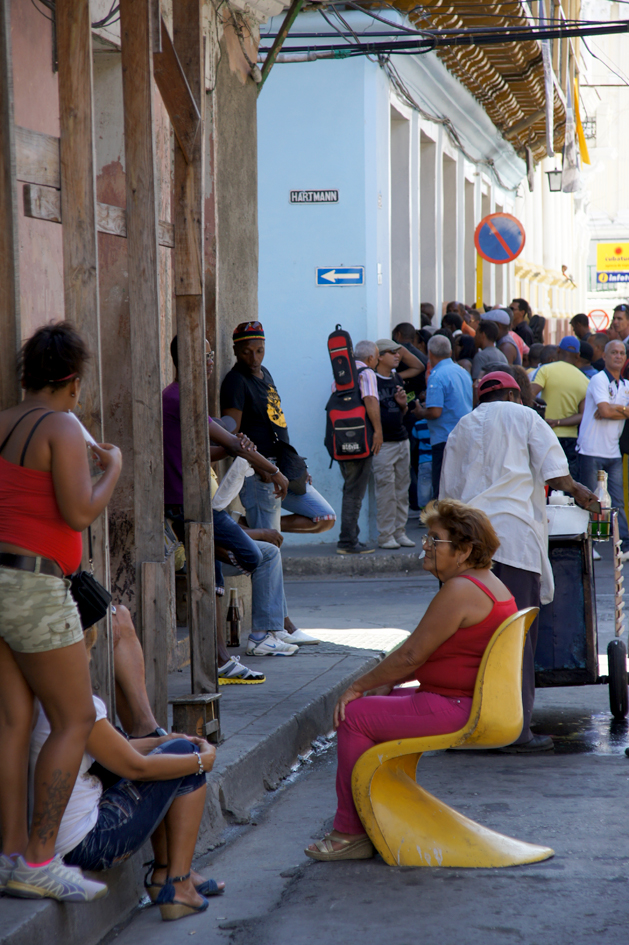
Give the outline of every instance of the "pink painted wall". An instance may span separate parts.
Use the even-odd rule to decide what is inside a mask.
[[[52,42],[51,25],[29,0],[11,0],[12,39],[15,119],[17,125],[56,136],[59,135],[58,81],[52,67]],[[64,314],[62,235],[60,224],[26,218],[23,211],[22,185],[18,185],[19,239],[22,335],[25,339],[38,327],[48,321],[62,319]]]

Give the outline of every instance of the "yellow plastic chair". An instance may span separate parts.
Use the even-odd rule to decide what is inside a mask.
[[[462,867],[501,867],[541,861],[554,855],[553,849],[519,841],[488,829],[462,815],[420,787],[416,781],[417,762],[423,752],[451,748],[470,748],[483,749],[503,747],[517,739],[522,731],[523,715],[521,695],[522,655],[526,635],[538,612],[538,608],[526,608],[506,619],[493,635],[482,658],[476,682],[469,720],[461,730],[451,733],[385,742],[365,752],[355,764],[352,775],[353,798],[362,822],[375,847],[388,865]]]

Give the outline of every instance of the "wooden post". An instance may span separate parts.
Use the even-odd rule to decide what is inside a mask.
[[[191,161],[187,161],[179,143],[175,142],[175,236],[174,279],[176,300],[183,467],[184,510],[188,525],[186,529],[186,550],[188,562],[188,620],[191,654],[191,681],[193,694],[218,692],[216,653],[216,619],[213,563],[214,559],[210,480],[210,462],[205,351],[204,268],[204,127],[192,144]],[[173,44],[203,122],[204,116],[204,63],[200,0],[178,0],[173,9]]]
[[[66,317],[75,324],[92,352],[92,360],[82,381],[80,408],[82,420],[98,442],[103,442],[103,435],[96,211],[91,24],[89,0],[56,0],[56,21],[59,67],[60,150],[61,205],[63,224],[64,287]],[[108,704],[110,717],[114,717],[113,651],[110,614],[102,623],[101,640],[95,649],[92,664],[94,688]],[[109,588],[109,564],[107,516],[106,511],[92,526],[95,573],[98,580]]]
[[[20,387],[16,372],[16,355],[21,344],[17,208],[15,153],[15,137],[13,107],[13,82],[11,48],[10,2],[3,2],[0,6],[0,329],[2,340],[0,347],[0,409],[4,410],[18,403],[20,399]]]
[[[165,725],[167,717],[167,677],[168,645],[171,632],[175,587],[172,563],[164,562],[164,520],[159,271],[158,231],[158,199],[156,183],[153,104],[153,59],[151,38],[154,14],[152,0],[120,0],[125,146],[126,202],[132,383],[132,408],[134,459],[134,518],[138,624],[147,670],[147,686],[155,715],[161,725]]]

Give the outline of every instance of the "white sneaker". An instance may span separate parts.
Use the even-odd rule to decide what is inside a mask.
[[[78,868],[66,866],[59,854],[46,866],[30,867],[21,856],[16,857],[14,869],[4,891],[7,895],[30,899],[51,898],[59,901],[76,902],[86,902],[105,897],[109,891],[107,885],[85,878]]]
[[[265,682],[266,678],[263,673],[252,670],[240,663],[240,659],[237,655],[229,659],[224,665],[218,668],[218,679],[219,685],[238,684],[261,684]]]
[[[249,637],[246,652],[247,656],[292,656],[298,652],[298,646],[287,644],[276,636],[275,633],[270,632],[261,640],[257,641]]]
[[[400,548],[400,545],[393,537],[384,543],[379,543],[379,548],[387,550],[391,550]]]
[[[623,564],[629,560],[629,551],[625,551],[620,554],[620,560]]]
[[[400,546],[405,547],[415,547],[416,543],[409,538],[405,533],[401,536],[396,538],[396,540]]]
[[[320,640],[309,635],[297,628],[293,633],[285,630],[275,631],[274,634],[277,638],[289,644],[294,644],[298,646],[307,645],[315,645],[320,643]]]
[[[9,879],[15,867],[15,857],[10,857],[4,854],[0,854],[0,891],[4,890]]]

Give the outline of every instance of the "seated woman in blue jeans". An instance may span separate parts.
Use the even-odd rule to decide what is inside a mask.
[[[67,865],[91,871],[107,870],[122,863],[139,850],[150,837],[155,857],[150,881],[145,884],[151,899],[158,904],[164,920],[173,920],[206,910],[209,904],[206,897],[221,893],[225,886],[190,870],[205,801],[206,774],[213,766],[216,750],[204,740],[175,734],[129,741],[108,722],[104,703],[93,695],[97,719],[89,737],[76,782],[61,822],[55,849]],[[51,728],[41,707],[31,738],[31,772]],[[100,780],[88,773],[95,760],[121,779],[104,791]],[[95,642],[96,632],[90,629],[85,636],[88,648]]]

